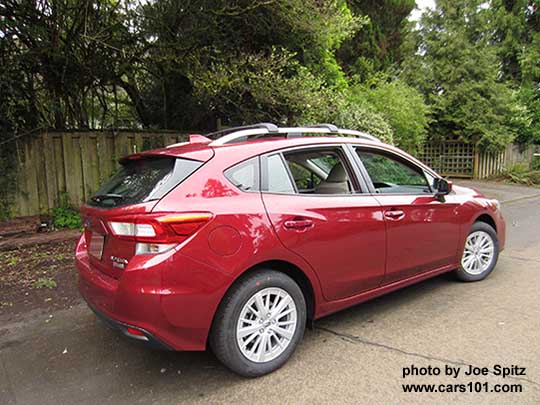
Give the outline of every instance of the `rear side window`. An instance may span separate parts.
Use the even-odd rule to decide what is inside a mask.
[[[275,193],[295,193],[295,190],[284,162],[281,157],[281,155],[272,155],[267,158],[267,179],[268,183],[267,187],[267,191]]]
[[[237,187],[244,191],[259,191],[259,158],[255,157],[232,167],[228,169],[224,172],[225,177]]]
[[[102,186],[87,204],[102,207],[115,207],[140,203],[161,198],[189,176],[203,164],[202,162],[179,158],[167,157],[151,157],[126,161],[118,171],[106,182]]]

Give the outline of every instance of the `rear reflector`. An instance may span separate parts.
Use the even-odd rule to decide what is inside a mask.
[[[144,333],[134,328],[128,327],[127,328],[127,332],[132,335],[143,337],[145,337]]]

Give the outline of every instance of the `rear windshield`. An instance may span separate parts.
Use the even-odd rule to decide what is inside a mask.
[[[188,177],[204,163],[202,162],[179,158],[167,157],[153,157],[126,161],[118,171],[90,198],[89,205],[104,207],[116,207],[160,199],[177,185]]]

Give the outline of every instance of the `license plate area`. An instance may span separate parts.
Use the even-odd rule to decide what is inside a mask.
[[[90,236],[89,251],[90,255],[95,258],[99,260],[101,260],[103,255],[104,241],[104,236],[96,233],[92,233],[91,238]]]

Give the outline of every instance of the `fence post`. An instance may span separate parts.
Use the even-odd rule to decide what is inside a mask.
[[[473,179],[477,179],[479,176],[479,158],[480,160],[479,154],[478,147],[479,146],[475,145],[474,158],[473,178]]]

